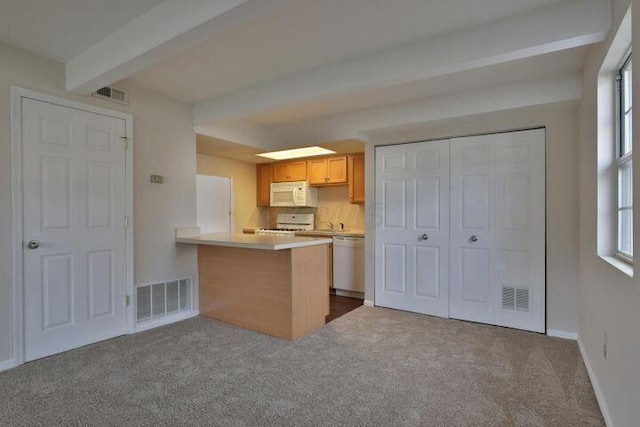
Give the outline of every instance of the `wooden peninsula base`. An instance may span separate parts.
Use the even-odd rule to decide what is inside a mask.
[[[277,250],[264,250],[251,248],[215,246],[199,244],[198,249],[199,281],[199,305],[201,315],[274,336],[292,340],[302,337],[325,326],[325,318],[329,313],[328,246],[324,244]]]

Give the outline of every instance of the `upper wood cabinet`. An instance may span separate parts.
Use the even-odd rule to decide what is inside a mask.
[[[272,181],[272,164],[257,164],[257,206],[270,206],[270,185]]]
[[[310,185],[326,185],[345,184],[348,180],[347,169],[347,156],[339,156],[320,159],[307,160],[308,178]]]
[[[350,203],[365,203],[365,176],[364,172],[365,168],[364,155],[360,155],[355,155],[349,156],[349,165],[348,169],[349,173],[349,187]]]
[[[273,182],[280,182],[303,181],[307,180],[307,161],[297,161],[293,162],[277,163],[273,164]]]

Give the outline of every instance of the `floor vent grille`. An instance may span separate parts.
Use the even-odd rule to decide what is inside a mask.
[[[530,311],[529,288],[503,285],[502,288],[502,309],[510,311],[528,312]]]
[[[135,305],[136,309],[136,322],[141,323],[169,317],[180,313],[187,312],[192,310],[192,278],[181,279],[137,286],[135,295],[136,301]]]

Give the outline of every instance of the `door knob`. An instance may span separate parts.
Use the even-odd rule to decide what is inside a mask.
[[[36,240],[32,240],[28,242],[27,245],[28,248],[33,250],[39,248],[40,244],[40,242]]]
[[[420,236],[420,240],[428,240],[428,236],[425,232],[425,234],[423,234]]]
[[[469,240],[472,242],[476,242],[478,241],[478,237],[476,235],[472,235]]]

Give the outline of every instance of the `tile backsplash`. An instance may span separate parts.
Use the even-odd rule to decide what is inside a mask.
[[[322,229],[329,228],[329,223],[333,223],[335,228],[339,228],[339,223],[345,223],[345,229],[353,230],[356,229],[360,230],[364,229],[364,205],[358,204],[351,204],[349,200],[349,191],[348,186],[335,186],[331,187],[318,187],[318,208],[268,208],[267,221],[267,226],[271,227],[275,227],[278,213],[315,213],[315,229]]]

